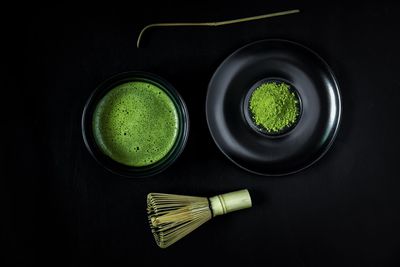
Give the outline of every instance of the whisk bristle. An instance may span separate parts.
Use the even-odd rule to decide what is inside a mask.
[[[210,208],[208,199],[204,197],[200,197],[157,193],[150,193],[147,197],[147,210],[150,226],[155,239],[158,246],[162,248],[166,248],[191,232],[204,223],[212,218],[212,213]]]

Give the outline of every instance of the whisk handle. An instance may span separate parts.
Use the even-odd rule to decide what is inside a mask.
[[[252,206],[252,203],[250,195],[247,189],[236,191],[219,195],[209,198],[211,208],[213,213],[213,217],[231,212],[238,210],[249,208]]]

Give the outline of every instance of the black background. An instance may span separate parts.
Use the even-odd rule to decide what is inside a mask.
[[[14,19],[5,21],[3,56],[7,61],[2,93],[2,134],[1,165],[2,189],[2,238],[7,247],[5,251],[6,260],[16,265],[91,266],[106,265],[111,266],[156,265],[160,266],[219,265],[230,263],[272,266],[379,266],[400,264],[400,181],[397,173],[399,153],[400,39],[400,6],[388,1],[362,2],[358,4],[273,1],[211,2],[176,4],[170,3],[158,4],[147,1],[142,8],[133,2],[128,7],[111,3],[99,8],[63,6],[51,8],[28,8],[3,9],[4,16],[12,12]],[[208,83],[217,66],[233,51],[251,42],[268,38],[282,38],[302,43],[319,53],[333,69],[341,87],[343,110],[342,124],[334,145],[320,161],[300,173],[282,177],[264,177],[251,174],[239,168],[224,157],[213,142],[208,130],[205,115],[205,101]],[[185,100],[191,117],[190,137],[181,158],[162,174],[146,179],[126,180],[109,173],[96,163],[85,148],[81,134],[80,120],[83,107],[92,90],[105,79],[117,73],[131,70],[149,71],[162,76],[175,86]],[[148,227],[145,209],[147,192],[159,192],[207,196],[248,187],[253,197],[253,208],[213,219],[187,237],[165,250],[157,247]],[[302,13],[218,28],[170,28],[149,30],[144,36],[142,49],[135,48],[137,35],[145,24],[158,22],[223,20],[285,10],[299,7]]]

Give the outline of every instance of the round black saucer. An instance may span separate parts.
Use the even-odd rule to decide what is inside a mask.
[[[206,113],[209,129],[214,140],[221,151],[232,161],[239,166],[251,172],[263,175],[282,175],[297,172],[311,165],[323,156],[332,144],[337,132],[341,115],[341,102],[338,84],[332,71],[325,61],[314,52],[302,45],[290,41],[273,39],[260,41],[244,46],[225,59],[215,72],[209,84],[206,103]],[[246,118],[245,101],[249,91],[256,84],[265,79],[275,79],[286,81],[296,89],[302,103],[302,112],[298,122],[293,129],[281,135],[267,136],[251,126]]]

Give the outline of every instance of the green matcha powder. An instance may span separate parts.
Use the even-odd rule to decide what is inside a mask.
[[[253,120],[256,125],[263,128],[268,132],[273,133],[277,133],[294,124],[299,116],[298,99],[296,95],[289,90],[290,85],[282,82],[268,82],[261,85],[254,90],[249,101],[249,105]]]

